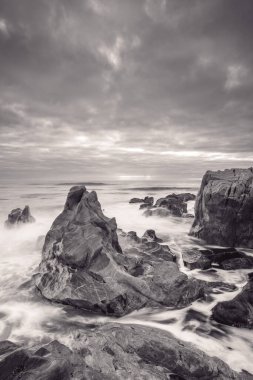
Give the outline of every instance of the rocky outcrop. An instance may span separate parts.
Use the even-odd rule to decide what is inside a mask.
[[[152,229],[148,229],[150,230],[146,230],[145,233],[144,233],[142,238],[148,240],[146,241],[151,241],[158,242],[158,243],[162,242],[162,239],[161,239],[156,236],[156,232]]]
[[[144,201],[144,199],[138,198],[133,198],[131,199],[130,199],[129,203],[143,203]]]
[[[219,302],[212,310],[212,318],[218,322],[229,325],[238,327],[253,328],[253,273],[250,273],[248,283],[244,287],[240,293],[233,299],[229,301]]]
[[[253,256],[246,255],[244,252],[241,252],[234,248],[221,248],[207,247],[209,248],[183,249],[182,256],[184,264],[188,269],[209,269],[213,265],[222,269],[228,270],[237,269],[249,269],[253,268]]]
[[[189,217],[190,214],[187,214],[187,201],[195,199],[195,194],[188,193],[174,194],[174,193],[162,198],[158,199],[153,207],[143,207],[141,204],[140,208],[147,208],[144,213],[145,216],[155,216],[166,217],[170,216],[185,217]]]
[[[23,210],[19,208],[15,209],[12,210],[8,216],[8,218],[5,222],[5,226],[8,228],[12,227],[16,225],[27,223],[31,223],[35,222],[35,219],[31,214],[29,206],[25,206],[25,207]]]
[[[217,357],[210,357],[190,344],[177,339],[167,332],[153,328],[135,325],[114,323],[90,330],[82,330],[77,333],[71,349],[56,341],[46,344],[27,348],[18,346],[8,341],[0,342],[0,372],[3,379],[14,380],[51,380],[55,379],[68,380],[72,379],[79,380],[111,380],[140,379],[173,380],[177,379],[184,380],[214,379],[219,380],[252,380],[253,377],[245,372],[237,373]],[[6,352],[1,356],[1,347]]]
[[[177,216],[181,216],[185,213],[187,213],[187,204],[185,200],[184,201],[184,196],[181,196],[181,194],[172,194],[162,198],[158,199],[155,204],[155,207],[162,207],[169,211],[171,215]]]
[[[57,217],[46,237],[39,272],[34,277],[35,284],[45,298],[87,310],[120,316],[145,306],[152,306],[163,305],[177,308],[186,306],[195,300],[205,296],[207,288],[204,282],[196,279],[190,279],[184,274],[180,272],[169,248],[154,241],[145,241],[148,239],[141,239],[133,232],[126,234],[122,233],[119,242],[116,230],[117,226],[114,218],[110,219],[104,216],[95,192],[89,193],[84,186],[77,186],[70,189],[63,212]]]
[[[143,203],[140,205],[140,209],[143,208],[150,207],[152,206],[154,202],[154,198],[151,196],[152,197],[147,196],[143,199],[139,198],[133,198],[128,202],[131,203]]]
[[[203,178],[200,190],[198,194],[195,206],[195,219],[189,235],[202,239],[209,244],[219,245],[233,247],[244,247],[253,248],[253,168],[249,169],[233,169],[215,172],[211,171],[207,171]]]

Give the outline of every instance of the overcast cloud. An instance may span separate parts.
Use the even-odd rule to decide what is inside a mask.
[[[0,172],[3,179],[33,179],[54,178],[86,180],[112,180],[130,178],[183,182],[186,178],[198,182],[205,170],[229,167],[250,167],[253,160],[253,123],[253,0],[37,0],[0,0]]]

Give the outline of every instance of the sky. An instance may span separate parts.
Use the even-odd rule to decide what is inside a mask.
[[[21,0],[0,0],[0,179],[5,180],[39,180],[43,181],[55,179],[112,181],[117,180],[163,181],[167,183],[198,183],[206,170],[253,166],[253,1],[249,0]]]

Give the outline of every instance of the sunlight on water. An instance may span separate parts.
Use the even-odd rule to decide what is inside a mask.
[[[0,340],[7,339],[19,342],[30,341],[47,341],[55,338],[71,346],[74,328],[83,328],[91,323],[100,324],[116,320],[121,323],[133,323],[153,326],[168,331],[183,340],[193,343],[208,354],[213,356],[217,356],[225,361],[235,370],[243,369],[253,372],[253,356],[252,352],[253,332],[245,329],[239,329],[220,325],[209,318],[212,309],[217,302],[231,299],[240,292],[246,281],[248,270],[224,271],[218,269],[214,272],[196,270],[190,271],[183,266],[181,255],[182,247],[193,246],[197,243],[187,236],[193,219],[173,218],[145,217],[137,204],[128,204],[130,198],[151,195],[156,199],[174,191],[128,191],[125,183],[123,188],[117,185],[103,186],[97,187],[98,196],[106,217],[116,217],[118,227],[126,231],[135,230],[141,237],[146,229],[154,228],[157,233],[178,257],[181,270],[189,276],[208,281],[221,281],[237,284],[238,290],[234,292],[225,292],[215,295],[210,302],[195,301],[191,306],[180,310],[170,310],[165,308],[153,309],[144,309],[119,319],[79,312],[68,307],[50,303],[42,299],[29,282],[36,271],[41,259],[41,253],[36,244],[38,237],[46,234],[55,218],[63,208],[69,186],[40,186],[14,187],[8,191],[8,198],[5,194],[6,189],[0,189],[1,206],[0,223],[0,253],[1,257],[0,276]],[[30,205],[32,214],[36,219],[36,223],[8,230],[3,227],[3,223],[9,211],[16,207],[24,207],[26,203]],[[194,202],[188,202],[188,212],[193,214]],[[185,192],[182,188],[173,192]]]

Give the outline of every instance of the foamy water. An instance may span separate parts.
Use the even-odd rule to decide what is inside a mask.
[[[211,310],[217,302],[231,299],[239,293],[246,282],[248,270],[223,271],[218,269],[214,271],[188,270],[182,265],[181,254],[182,247],[197,245],[196,240],[189,239],[188,234],[193,219],[147,217],[142,215],[143,211],[139,210],[139,205],[127,203],[130,198],[151,195],[156,199],[173,192],[182,192],[189,191],[185,189],[157,190],[128,190],[129,185],[86,186],[89,190],[93,189],[97,191],[99,199],[105,214],[109,217],[116,217],[118,227],[126,231],[135,230],[140,237],[148,228],[153,228],[178,257],[181,270],[190,276],[209,281],[222,281],[236,284],[237,288],[236,292],[223,292],[215,294],[210,302],[195,301],[192,305],[180,310],[169,310],[168,308],[146,309],[141,310],[119,319],[94,315],[77,311],[71,308],[48,302],[35,292],[30,282],[32,276],[36,271],[41,258],[41,253],[36,244],[37,238],[48,231],[54,219],[63,208],[67,192],[71,185],[8,185],[0,187],[0,340],[7,339],[18,342],[42,342],[57,339],[71,346],[75,328],[83,328],[91,324],[109,323],[115,321],[122,323],[133,323],[153,326],[170,332],[180,339],[191,342],[211,356],[217,356],[226,362],[235,370],[245,369],[253,373],[253,332],[249,330],[230,327],[222,325],[210,320]],[[36,218],[36,223],[9,230],[4,229],[3,223],[11,209],[18,207],[23,207],[27,204],[31,206],[32,215]],[[194,202],[188,202],[188,212],[193,213]],[[196,194],[196,189],[190,191]]]

